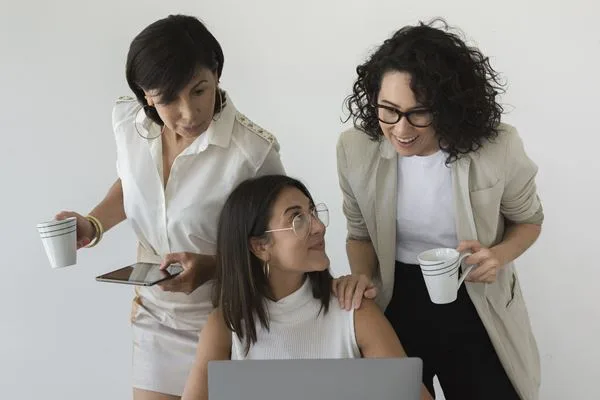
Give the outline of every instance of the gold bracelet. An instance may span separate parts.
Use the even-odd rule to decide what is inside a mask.
[[[92,225],[94,229],[95,233],[93,238],[91,238],[90,243],[89,243],[84,247],[89,248],[96,246],[98,243],[98,238],[99,228],[96,223],[96,222],[86,217],[86,218]]]
[[[99,242],[102,238],[104,233],[104,229],[102,224],[99,219],[91,215],[88,215],[88,219],[94,222],[97,228],[97,235],[96,233],[97,238],[97,242]]]
[[[102,238],[104,231],[103,227],[100,221],[95,217],[91,215],[87,215],[86,218],[94,227],[96,231],[95,237],[93,239],[86,247],[90,248],[95,246],[99,243]]]

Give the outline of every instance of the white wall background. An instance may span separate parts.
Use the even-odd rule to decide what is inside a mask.
[[[341,129],[342,99],[349,93],[356,64],[376,45],[401,26],[440,15],[464,30],[490,57],[510,84],[504,101],[509,107],[505,120],[518,126],[530,155],[540,166],[538,185],[547,214],[541,239],[519,262],[524,291],[541,352],[543,368],[542,399],[600,398],[597,380],[600,375],[600,314],[598,238],[600,169],[598,165],[600,69],[600,6],[595,0],[544,0],[488,2],[469,0],[414,2],[375,0],[150,1],[142,0],[89,2],[62,0],[47,2],[1,0],[0,13],[0,160],[1,204],[0,253],[4,259],[0,297],[0,399],[122,399],[130,397],[130,333],[128,319],[132,290],[128,287],[94,282],[94,276],[134,261],[134,237],[126,223],[113,230],[96,249],[80,252],[78,266],[60,270],[50,270],[34,225],[64,208],[87,212],[102,197],[115,177],[115,153],[110,118],[112,103],[118,95],[129,94],[124,75],[124,61],[129,42],[145,25],[170,13],[188,13],[201,17],[220,41],[227,57],[222,81],[239,109],[279,137],[287,170],[307,182],[315,196],[329,203],[334,210],[327,247],[337,272],[345,271],[344,227],[335,167],[335,142]]]

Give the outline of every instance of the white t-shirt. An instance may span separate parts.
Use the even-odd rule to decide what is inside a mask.
[[[257,342],[251,346],[247,355],[245,351],[245,340],[240,341],[236,333],[232,333],[232,347],[231,360],[256,359],[320,359],[361,358],[355,335],[354,320],[354,311],[348,311],[341,309],[336,299],[332,296],[327,314],[321,308],[321,301],[313,297],[309,279],[306,279],[302,287],[290,295],[276,302],[270,301],[266,302],[270,323],[270,328],[267,332],[258,322],[257,327]]]
[[[113,126],[117,147],[117,167],[123,190],[125,214],[146,253],[153,254],[160,260],[168,253],[179,252],[189,252],[213,255],[216,251],[217,226],[219,215],[226,199],[232,190],[245,179],[261,175],[274,174],[285,174],[278,152],[279,146],[274,136],[253,123],[238,112],[228,96],[226,106],[210,125],[206,132],[202,134],[176,158],[172,166],[166,188],[163,184],[162,163],[162,141],[160,137],[150,140],[139,136],[153,137],[160,133],[160,127],[145,116],[135,98],[120,98],[113,110]],[[212,308],[210,300],[212,283],[208,282],[190,294],[165,292],[157,287],[140,287],[138,292],[144,306],[160,322],[175,329],[200,330]]]
[[[419,253],[433,248],[444,247],[456,248],[458,244],[455,222],[455,215],[452,186],[451,168],[445,165],[447,154],[441,150],[431,155],[424,156],[398,157],[398,189],[397,214],[396,259],[404,263],[417,264],[417,257]]]

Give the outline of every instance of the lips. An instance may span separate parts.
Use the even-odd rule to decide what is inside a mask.
[[[192,126],[184,126],[183,129],[187,131],[194,131],[199,129],[200,128],[200,124]]]
[[[310,250],[324,250],[325,246],[325,244],[324,240],[322,240],[310,246],[309,247]]]
[[[400,137],[394,136],[395,139],[399,142],[403,144],[409,144],[413,142],[417,139],[418,136],[406,137]]]

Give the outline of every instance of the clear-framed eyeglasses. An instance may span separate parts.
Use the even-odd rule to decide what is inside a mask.
[[[301,239],[306,239],[309,235],[312,229],[312,225],[313,217],[327,228],[329,221],[329,211],[327,206],[323,203],[318,203],[308,212],[301,212],[294,217],[292,221],[292,226],[288,228],[283,228],[268,230],[264,232],[266,233],[292,230],[297,237]]]
[[[422,128],[430,126],[433,122],[434,117],[433,113],[430,109],[422,107],[413,109],[409,111],[403,112],[393,107],[385,105],[377,104],[375,107],[377,111],[377,116],[380,121],[386,124],[397,124],[404,116],[411,126]]]

